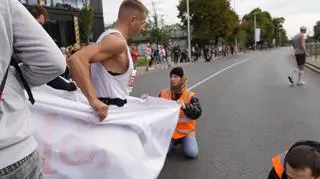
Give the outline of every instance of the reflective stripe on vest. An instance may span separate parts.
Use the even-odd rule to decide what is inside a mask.
[[[193,129],[185,130],[177,129],[177,127],[175,131],[183,134],[188,134],[193,131],[195,130]]]
[[[179,122],[183,123],[184,122],[189,122],[193,120],[189,118],[184,114],[182,115],[184,116],[179,116]],[[183,100],[185,104],[191,103],[190,102],[190,98],[189,100],[191,93],[190,95],[190,91],[188,89],[187,91],[184,100]]]
[[[287,152],[284,152],[272,158],[272,163],[276,173],[280,179],[281,179],[284,172],[285,162],[285,157]]]

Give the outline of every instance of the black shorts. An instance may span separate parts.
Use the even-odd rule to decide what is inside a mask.
[[[295,58],[297,62],[297,64],[298,66],[305,65],[306,61],[306,54],[295,54]]]

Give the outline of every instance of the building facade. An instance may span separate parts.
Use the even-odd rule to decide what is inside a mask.
[[[104,0],[91,0],[91,5],[93,9],[94,15],[93,27],[92,32],[93,30],[93,36],[92,40],[95,42],[102,33],[103,32],[105,31],[104,25],[103,12],[103,6],[102,1]]]
[[[94,18],[92,30],[93,34],[92,40],[95,41],[100,34],[104,31],[103,13],[102,4],[102,0],[18,0],[22,3],[27,6],[38,4],[46,6],[47,11],[48,9],[49,17],[48,22],[43,26],[59,47],[66,47],[72,45],[76,43],[80,44],[80,32],[79,17],[81,10],[86,4],[90,4],[93,9],[94,13]]]

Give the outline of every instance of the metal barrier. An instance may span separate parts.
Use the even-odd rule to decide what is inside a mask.
[[[315,58],[316,62],[319,57],[320,59],[320,43],[307,43],[306,46],[306,50],[310,56]]]

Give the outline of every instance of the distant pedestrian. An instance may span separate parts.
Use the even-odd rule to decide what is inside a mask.
[[[291,76],[288,76],[289,82],[293,85],[297,84],[298,85],[304,85],[306,84],[302,79],[304,72],[304,67],[306,62],[306,58],[308,55],[305,48],[305,38],[304,36],[307,30],[307,28],[303,26],[300,29],[300,33],[299,33],[292,39],[292,43],[295,53],[295,57],[297,64],[297,68],[295,68]]]

